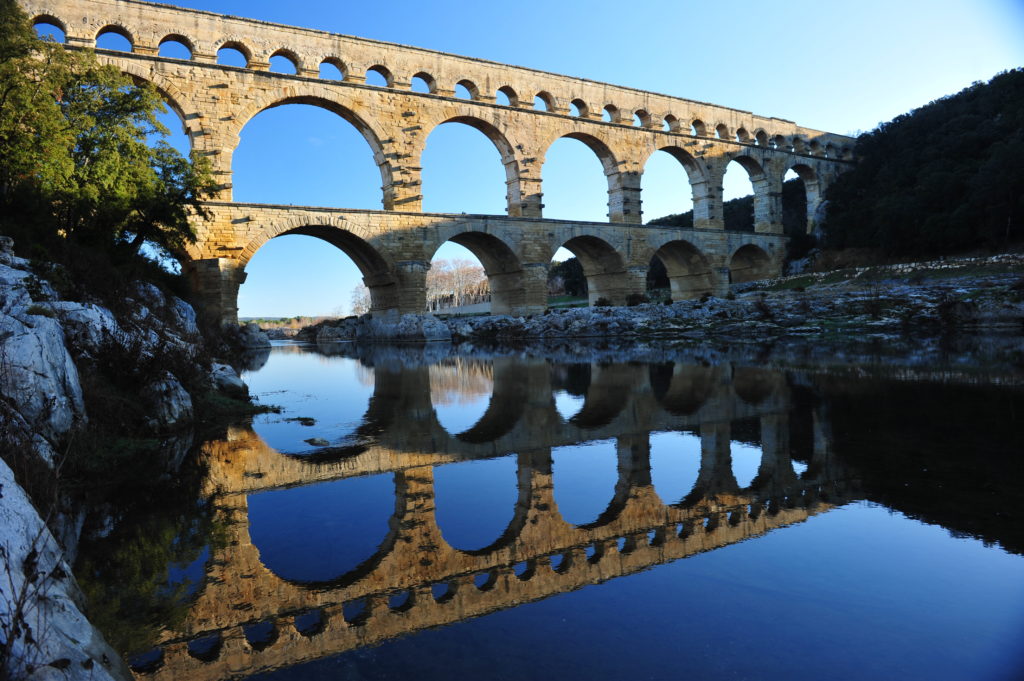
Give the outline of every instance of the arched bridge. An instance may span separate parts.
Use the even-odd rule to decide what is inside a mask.
[[[198,242],[183,255],[209,320],[237,322],[237,293],[250,258],[265,241],[282,234],[308,234],[325,240],[344,250],[358,266],[371,293],[372,311],[424,312],[425,276],[434,251],[447,240],[462,244],[478,256],[490,279],[495,312],[537,313],[546,307],[546,275],[554,251],[563,246],[581,258],[592,296],[621,304],[630,293],[642,293],[651,257],[659,257],[668,269],[674,299],[727,291],[729,284],[777,274],[783,255],[781,188],[785,173],[793,169],[805,182],[810,228],[826,186],[851,163],[852,139],[740,110],[618,86],[401,45],[132,0],[18,0],[35,22],[60,26],[70,48],[93,48],[101,34],[116,33],[130,41],[131,52],[96,50],[102,60],[155,85],[184,122],[195,153],[210,158],[220,187],[205,219],[195,219]],[[233,203],[231,159],[244,125],[263,110],[291,103],[311,104],[332,111],[355,126],[370,145],[382,178],[382,212]],[[445,122],[460,122],[480,130],[497,148],[506,172],[507,216],[423,214],[420,159],[429,133]],[[549,146],[565,136],[582,141],[600,158],[608,184],[608,223],[544,220],[541,169]],[[694,229],[641,228],[641,177],[647,160],[660,149],[672,154],[686,171],[694,207]],[[735,161],[747,171],[754,188],[755,234],[724,231],[722,181],[728,163]],[[244,68],[218,64],[218,50],[237,49],[246,58]],[[160,57],[160,45],[173,41],[188,49],[190,59]],[[286,57],[295,73],[269,72],[272,57]],[[335,79],[320,77],[323,64],[334,67]],[[383,86],[368,84],[369,74],[377,74]],[[425,85],[423,92],[410,89],[413,79]]]

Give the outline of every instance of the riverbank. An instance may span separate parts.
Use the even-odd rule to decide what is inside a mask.
[[[595,307],[546,310],[543,314],[524,316],[493,315],[445,318],[419,315],[375,319],[364,316],[323,322],[300,331],[297,339],[325,343],[352,340],[444,341],[465,342],[592,338],[688,340],[722,343],[759,343],[788,337],[839,341],[850,338],[888,338],[906,336],[940,336],[955,333],[1021,333],[1024,329],[1024,255],[1010,255],[873,267],[803,275],[738,285],[727,297],[710,296],[667,304],[647,303],[629,307]]]
[[[270,343],[252,327],[231,338],[203,335],[191,305],[144,281],[131,282],[122,300],[68,299],[61,293],[63,271],[59,267],[14,256],[12,240],[0,236],[0,456],[0,550],[2,554],[0,629],[0,676],[6,679],[129,679],[131,673],[87,618],[82,593],[70,567],[90,509],[105,509],[108,499],[126,490],[145,490],[158,499],[160,483],[174,477],[204,427],[216,419],[251,411],[247,388],[230,362],[243,347]]]

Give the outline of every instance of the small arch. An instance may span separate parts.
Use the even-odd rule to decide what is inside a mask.
[[[270,56],[269,61],[269,72],[291,75],[297,75],[300,61],[297,55],[289,50],[283,49],[279,49]]]
[[[806,152],[806,142],[802,137],[798,136],[794,136],[792,139],[792,150],[796,153],[801,153],[801,154]]]
[[[815,156],[821,156],[823,148],[821,144],[816,140],[812,140],[808,146],[809,153]]]
[[[414,74],[410,81],[410,90],[416,92],[433,94],[437,92],[437,86],[436,79],[430,74],[422,71]]]
[[[114,51],[133,52],[135,40],[129,31],[122,26],[115,24],[108,24],[98,31],[95,38],[95,44],[97,49],[101,49]]]
[[[728,126],[723,123],[721,123],[715,126],[715,137],[719,139],[725,140],[730,139],[730,135]]]
[[[666,132],[679,132],[680,128],[680,122],[678,118],[671,114],[666,114],[662,120],[662,129]]]
[[[390,88],[394,86],[394,79],[393,75],[389,69],[382,65],[374,65],[367,69],[365,77],[365,84],[374,86]]]
[[[713,293],[715,289],[715,276],[709,260],[696,246],[686,240],[677,240],[666,243],[656,251],[654,257],[660,259],[664,265],[670,284],[670,294],[673,301],[699,298],[705,294]]]
[[[782,135],[776,135],[772,138],[771,143],[772,148],[779,150],[786,150],[787,148],[786,138]]]
[[[455,85],[455,95],[457,98],[466,99],[473,101],[479,100],[480,96],[480,92],[475,83],[467,79],[459,80]]]
[[[606,122],[615,123],[620,122],[620,110],[614,104],[607,104],[602,111],[602,120]]]
[[[535,94],[533,108],[538,111],[555,112],[555,99],[548,91],[542,91]]]
[[[223,640],[220,632],[215,632],[211,634],[200,636],[187,642],[187,652],[189,656],[202,662],[213,662],[219,657],[223,644]]]
[[[759,247],[752,244],[748,244],[739,248],[732,256],[729,261],[730,283],[741,283],[768,278],[772,273],[772,264],[771,259],[765,251]]]
[[[754,139],[755,137],[755,142],[758,146],[765,147],[769,147],[769,139],[767,133],[763,129],[759,129],[755,132]]]
[[[851,159],[853,156],[853,148],[845,144],[840,150],[838,158],[845,160]]]
[[[706,124],[702,120],[698,119],[694,119],[691,123],[691,135],[699,137],[707,137],[707,131]]]
[[[831,143],[827,143],[824,148],[824,158],[836,158],[836,147]]]
[[[585,102],[581,99],[577,98],[572,100],[570,103],[570,115],[576,117],[585,118],[589,117],[589,108]]]
[[[633,121],[634,127],[647,128],[651,127],[652,123],[652,116],[645,110],[641,109],[634,112]]]
[[[743,143],[750,143],[751,139],[750,133],[743,127],[739,127],[736,132],[736,141]]]
[[[191,60],[194,52],[194,47],[192,42],[185,36],[178,34],[169,34],[160,40],[158,55],[167,58],[186,60]]]
[[[347,72],[345,64],[339,59],[335,57],[327,57],[320,62],[319,69],[319,78],[326,80],[344,81],[347,76]]]
[[[227,41],[220,46],[217,51],[217,64],[227,66],[231,66],[243,68],[247,68],[252,58],[252,54],[250,49],[242,43],[237,41]]]
[[[49,39],[59,43],[66,43],[66,25],[60,19],[48,14],[42,14],[33,18],[32,24],[36,34],[40,39]]]
[[[496,102],[500,105],[514,107],[518,107],[520,103],[519,98],[514,89],[509,86],[502,86],[496,90]]]

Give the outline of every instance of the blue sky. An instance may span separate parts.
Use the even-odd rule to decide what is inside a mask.
[[[513,4],[394,0],[388,3],[268,2],[262,0],[179,0],[173,4],[429,48],[635,87],[794,120],[801,125],[841,133],[856,133],[1003,70],[1024,65],[1024,3],[1020,0],[857,0],[782,0],[772,3],[738,0],[710,3],[653,0],[643,3],[520,0]],[[366,208],[380,208],[380,178],[364,140],[346,122],[322,110],[296,105],[263,112],[246,125],[234,162],[235,200]],[[252,258],[240,297],[240,316],[318,315],[345,310],[360,275],[346,255],[310,237],[287,236],[272,240]],[[504,174],[495,149],[479,132],[458,124],[446,124],[431,134],[424,159],[424,210],[504,214]],[[561,139],[549,153],[543,172],[547,217],[605,220],[606,184],[595,156],[579,142]],[[684,173],[675,161],[659,152],[645,170],[644,219],[689,209]],[[726,175],[726,198],[749,193],[749,183],[736,171]],[[450,244],[439,257],[466,257],[469,253]]]

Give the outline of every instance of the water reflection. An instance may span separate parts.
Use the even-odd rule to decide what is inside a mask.
[[[214,499],[228,535],[208,563],[207,578],[185,621],[166,628],[148,678],[222,679],[287,667],[426,630],[500,612],[645,571],[803,523],[867,496],[865,489],[877,484],[877,467],[861,458],[837,455],[830,405],[839,403],[828,381],[814,383],[807,375],[727,362],[561,363],[539,358],[507,357],[418,363],[385,355],[370,362],[317,356],[314,383],[303,383],[298,365],[277,365],[277,354],[249,382],[269,392],[292,382],[282,399],[289,409],[344,416],[301,427],[336,444],[339,421],[360,443],[346,449],[323,446],[330,456],[286,456],[297,435],[272,419],[238,427],[202,448],[209,468],[205,494]],[[751,609],[786,580],[746,585],[737,565],[727,563],[718,576],[740,593],[750,587]],[[818,574],[811,548],[803,544],[792,551],[809,555],[805,578]],[[893,481],[906,479],[906,471],[887,459]],[[315,408],[301,396],[315,389]],[[567,416],[566,395],[578,403]]]

